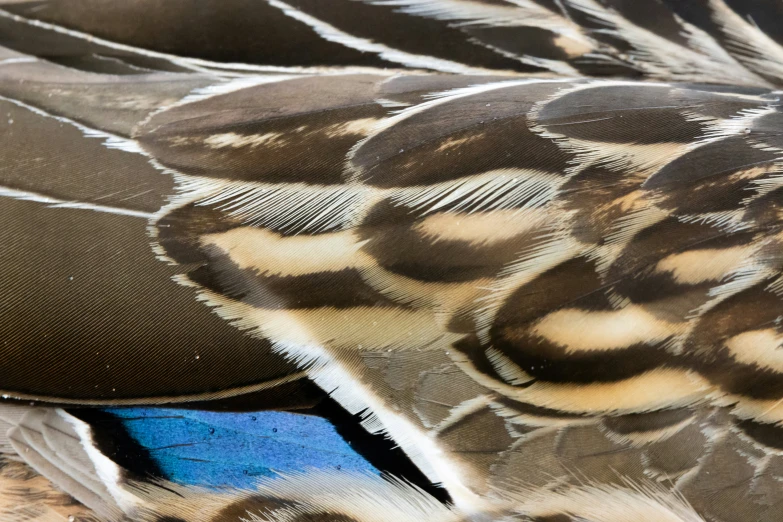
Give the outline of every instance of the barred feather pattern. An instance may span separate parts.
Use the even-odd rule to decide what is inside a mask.
[[[258,491],[211,491],[129,478],[106,458],[84,455],[105,486],[95,486],[106,520],[185,521],[393,520],[668,521],[774,521],[783,518],[783,358],[783,145],[779,87],[783,79],[781,36],[737,2],[723,0],[626,2],[619,0],[368,0],[231,2],[237,16],[292,30],[288,41],[270,36],[257,48],[241,25],[223,47],[199,47],[171,36],[171,15],[186,12],[189,1],[168,5],[140,1],[87,17],[96,1],[73,2],[0,2],[5,50],[0,50],[0,115],[5,111],[14,151],[3,144],[2,217],[47,211],[102,220],[100,229],[68,216],[68,226],[110,236],[131,227],[158,257],[154,277],[208,306],[169,320],[170,324],[219,317],[235,329],[199,326],[202,332],[241,337],[245,353],[263,352],[262,373],[243,373],[240,350],[208,384],[183,380],[175,390],[151,373],[103,377],[75,392],[67,382],[39,383],[25,362],[11,367],[0,388],[12,398],[69,404],[152,404],[220,398],[292,383],[306,375],[350,412],[363,415],[365,429],[391,437],[432,482],[442,483],[454,502],[446,507],[404,481],[335,473],[285,476],[259,483]],[[80,443],[90,448],[90,429],[61,410],[37,405],[13,423],[11,452],[57,484],[55,435],[39,417],[66,419]],[[67,520],[61,497],[29,493],[41,476],[19,474],[17,461],[10,461],[0,475],[0,500],[41,498],[41,510],[13,514],[15,520]],[[53,156],[73,170],[53,176],[39,166],[29,136],[51,135]],[[146,31],[124,31],[122,18],[143,9],[165,14]],[[81,57],[48,55],[35,47],[42,34]],[[107,167],[97,183],[84,157]],[[295,47],[323,50],[296,54]]]
[[[156,223],[158,249],[175,263],[200,262],[200,267],[183,278],[223,317],[250,334],[273,340],[276,349],[308,369],[309,375],[353,411],[365,411],[367,429],[387,431],[435,481],[443,482],[459,504],[481,511],[491,491],[519,481],[547,489],[574,483],[665,482],[699,509],[733,521],[736,499],[715,505],[710,499],[725,487],[725,451],[746,464],[749,477],[774,480],[762,470],[777,451],[780,397],[777,391],[781,274],[780,155],[768,122],[778,117],[775,93],[716,92],[690,85],[526,80],[497,82],[448,91],[377,122],[334,162],[343,178],[323,188],[336,191],[333,200],[308,200],[299,187],[315,184],[302,160],[287,182],[225,187],[205,179],[193,196],[184,195]],[[287,132],[258,129],[211,134],[173,111],[195,114],[198,104],[219,103],[217,97],[164,112],[149,120],[137,139],[165,165],[187,172],[188,163],[220,162],[226,148],[248,155],[276,153],[285,162],[288,147],[318,148],[318,137],[334,140],[333,131],[296,131],[304,125],[293,116],[289,128],[303,136],[295,142]],[[284,80],[286,92],[323,90],[320,79]],[[277,212],[266,215],[256,200],[296,209],[296,222]],[[267,83],[254,89],[254,99],[283,86]],[[757,519],[776,519],[775,508],[759,508]],[[359,127],[366,115],[327,128]],[[396,77],[371,84],[380,91],[400,80]],[[346,87],[369,81],[363,77],[343,77]],[[183,145],[158,149],[160,141]],[[187,120],[187,134],[174,126]],[[684,454],[673,464],[674,447]]]

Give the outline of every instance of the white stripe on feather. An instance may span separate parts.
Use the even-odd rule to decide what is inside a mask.
[[[572,21],[530,0],[510,0],[507,5],[496,5],[466,0],[363,0],[369,4],[401,7],[400,12],[416,16],[420,16],[453,23],[458,26],[476,25],[482,27],[486,26],[513,27],[533,27],[546,29],[574,40],[592,48],[597,47],[596,42],[584,34],[584,30]]]
[[[62,410],[58,408],[57,413],[64,421],[71,425],[79,437],[83,448],[93,465],[100,480],[107,489],[118,506],[126,513],[132,512],[140,504],[140,499],[122,488],[121,483],[124,471],[115,463],[97,449],[93,440],[90,426]]]
[[[0,18],[5,18],[32,26],[77,38],[98,45],[147,57],[165,60],[182,67],[196,72],[211,73],[230,78],[249,74],[270,73],[293,74],[344,74],[348,71],[358,73],[374,73],[379,69],[368,67],[328,67],[274,66],[258,65],[235,62],[215,62],[207,60],[180,56],[131,46],[97,37],[91,34],[66,28],[58,25],[22,17],[0,9]]]
[[[0,197],[7,197],[19,200],[30,201],[44,204],[48,207],[53,208],[66,208],[84,210],[88,210],[151,220],[157,215],[154,213],[144,212],[83,202],[62,200],[38,193],[5,187],[0,186]]]
[[[269,4],[279,9],[285,14],[309,26],[325,39],[359,51],[376,53],[380,58],[406,66],[410,67],[434,70],[443,72],[463,74],[475,74],[516,75],[517,73],[513,71],[493,70],[470,66],[452,61],[428,56],[409,53],[363,38],[357,37],[344,32],[333,26],[278,0],[267,0]]]
[[[0,101],[5,101],[26,109],[38,115],[53,119],[73,126],[80,130],[86,138],[99,138],[104,140],[103,145],[107,148],[121,150],[125,152],[135,153],[147,156],[148,155],[139,145],[136,141],[103,131],[92,128],[66,117],[52,114],[37,107],[15,99],[0,95]]]
[[[7,58],[0,61],[0,66],[10,64],[24,63],[39,62],[38,58],[32,57],[22,56],[17,57]]]
[[[469,481],[462,476],[462,472],[448,457],[434,440],[400,414],[391,410],[383,399],[379,397],[356,376],[356,370],[343,364],[328,348],[319,342],[300,343],[286,338],[295,329],[307,334],[311,328],[306,324],[297,323],[297,317],[289,317],[288,328],[281,328],[281,324],[274,324],[275,332],[266,331],[264,318],[257,315],[266,313],[248,305],[229,300],[218,294],[202,288],[199,292],[200,300],[215,308],[216,313],[236,327],[272,340],[274,349],[302,368],[306,368],[310,378],[340,403],[350,413],[363,415],[362,425],[372,433],[386,433],[405,451],[424,474],[434,481],[442,483],[452,496],[457,507],[468,513],[480,513],[488,508],[487,501],[473,493],[465,484]],[[366,330],[362,325],[357,331]],[[281,315],[277,314],[275,319],[281,319]]]

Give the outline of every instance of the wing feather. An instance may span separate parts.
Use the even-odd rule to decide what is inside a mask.
[[[779,276],[781,257],[775,253],[780,225],[749,220],[748,206],[767,183],[776,183],[780,159],[774,147],[757,147],[767,136],[759,129],[774,103],[766,94],[713,93],[698,86],[607,82],[573,85],[541,81],[454,91],[385,120],[351,151],[345,186],[365,190],[363,197],[346,203],[355,219],[343,223],[336,232],[303,231],[294,236],[270,235],[263,222],[243,223],[230,213],[250,200],[238,200],[230,212],[210,203],[211,212],[226,214],[225,229],[215,233],[215,217],[201,233],[184,206],[175,211],[196,239],[188,243],[207,264],[189,279],[201,286],[204,298],[235,324],[274,341],[276,349],[301,362],[311,361],[310,376],[352,411],[370,410],[367,428],[388,431],[434,480],[442,480],[460,506],[474,506],[492,480],[509,480],[521,471],[499,464],[524,445],[518,431],[553,429],[558,441],[586,441],[589,436],[558,416],[539,426],[512,412],[527,405],[580,416],[576,423],[595,422],[680,408],[697,416],[721,407],[721,396],[737,402],[715,427],[723,431],[744,421],[770,423],[775,408],[759,417],[756,392],[731,386],[719,376],[736,376],[739,382],[755,382],[745,371],[764,363],[764,376],[777,380],[763,347],[746,363],[723,351],[744,342],[743,332],[756,332],[774,346],[777,334],[764,330],[780,313],[780,300],[769,285]],[[604,460],[567,457],[562,469],[596,483],[614,484],[619,476],[637,482],[664,473],[644,455],[672,435],[664,425],[653,434],[623,435],[625,442],[613,442],[598,431],[588,431],[619,458],[615,473],[598,472]],[[462,190],[465,178],[510,179],[510,187],[533,184],[548,169],[545,191],[483,209],[466,202],[476,194]],[[446,372],[460,389],[471,380],[480,385],[437,417],[421,393],[421,379]],[[308,249],[333,260],[319,267],[304,260],[282,269],[250,251]],[[538,164],[533,154],[512,153],[508,147],[527,141],[550,145],[558,163],[543,149]],[[406,206],[402,194],[414,188],[434,202],[450,197],[449,205]],[[723,311],[725,306],[747,294],[768,312]],[[731,333],[704,336],[731,317],[745,318]],[[479,136],[495,132],[500,137],[469,147],[463,128]],[[462,154],[454,170],[435,151],[439,149]],[[501,218],[499,206],[506,214],[503,226],[481,226],[482,219]],[[521,129],[505,126],[504,110],[521,119]],[[488,440],[469,436],[480,429],[493,434]],[[694,465],[691,474],[707,473],[710,466]],[[739,117],[752,131],[730,122]],[[437,185],[442,195],[426,196]],[[558,255],[545,262],[546,249]],[[180,243],[171,253],[183,256]]]
[[[211,491],[151,481],[118,480],[125,471],[91,441],[89,422],[63,421],[65,412],[36,406],[22,414],[0,413],[0,449],[23,460],[104,518],[129,516],[156,522],[233,520],[248,514],[267,520],[454,520],[477,516],[612,522],[630,513],[639,520],[779,520],[782,379],[783,239],[779,30],[758,16],[780,14],[771,3],[592,0],[359,0],[207,3],[136,0],[108,7],[96,0],[27,2],[0,0],[0,111],[3,133],[0,169],[1,250],[4,357],[0,386],[6,396],[78,404],[158,404],[246,396],[267,403],[252,392],[306,396],[306,375],[372,431],[390,436],[431,481],[442,483],[455,504],[446,508],[414,487],[388,480],[335,473],[280,477],[262,482],[255,491]],[[34,513],[63,518],[59,497]],[[0,484],[17,484],[13,469]],[[329,493],[343,487],[350,502]]]

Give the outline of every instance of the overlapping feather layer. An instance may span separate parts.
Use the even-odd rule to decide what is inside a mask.
[[[454,504],[445,506],[409,483],[343,472],[314,472],[264,479],[254,491],[215,491],[132,478],[98,449],[93,428],[66,411],[40,406],[7,410],[8,442],[19,457],[105,519],[178,520],[462,520],[466,519],[712,521],[781,519],[783,251],[783,118],[778,87],[783,80],[783,51],[774,19],[783,8],[771,2],[678,2],[442,0],[231,1],[229,5],[135,1],[98,12],[95,0],[72,2],[0,2],[0,115],[6,114],[0,171],[5,309],[0,329],[8,340],[0,387],[10,398],[74,405],[168,404],[267,393],[302,393],[301,383],[310,378],[373,432],[389,435],[431,482],[442,483]],[[12,520],[65,518],[62,498],[25,491],[34,508],[6,510]],[[28,480],[13,463],[4,468],[3,485]],[[181,20],[204,27],[198,35]]]

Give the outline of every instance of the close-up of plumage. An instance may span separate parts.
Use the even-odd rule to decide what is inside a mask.
[[[783,513],[783,0],[0,0],[0,522],[780,522]]]

